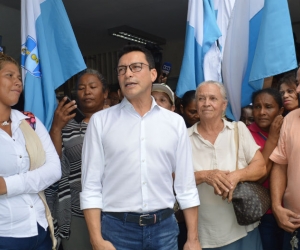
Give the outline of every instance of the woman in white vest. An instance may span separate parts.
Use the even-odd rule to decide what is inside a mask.
[[[18,63],[12,58],[0,52],[0,156],[1,157],[0,170],[0,249],[37,250],[46,250],[55,249],[56,241],[53,235],[53,229],[52,218],[44,196],[43,190],[61,178],[61,174],[60,161],[49,135],[46,129],[37,117],[29,117],[10,107],[17,103],[22,92],[23,87]]]

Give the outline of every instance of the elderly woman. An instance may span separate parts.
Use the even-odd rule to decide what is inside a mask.
[[[92,249],[89,239],[89,235],[82,211],[80,209],[79,194],[81,191],[81,154],[83,141],[90,117],[95,113],[103,109],[104,103],[108,93],[106,80],[98,71],[91,69],[87,69],[79,75],[77,83],[77,100],[78,106],[84,115],[79,121],[73,112],[77,107],[75,100],[66,104],[66,97],[60,102],[55,112],[53,123],[50,131],[50,135],[57,151],[61,158],[61,162],[63,175],[60,181],[50,187],[47,191],[47,197],[50,207],[53,212],[53,215],[56,226],[56,235],[62,242],[63,250],[85,250]]]
[[[253,139],[249,131],[243,123],[238,122],[239,142],[239,149],[238,170],[236,170],[236,145],[234,139],[234,125],[222,118],[227,105],[226,93],[223,85],[217,82],[209,81],[199,85],[196,91],[196,95],[197,111],[201,120],[188,130],[193,152],[193,161],[196,181],[201,202],[199,209],[199,221],[198,226],[199,236],[203,249],[234,250],[262,250],[260,235],[257,228],[258,223],[252,224],[248,226],[240,226],[237,222],[231,201],[233,192],[237,184],[242,181],[256,181],[263,177],[266,173],[265,163],[257,145]]]
[[[53,231],[53,225],[49,209],[45,201],[43,190],[61,178],[61,171],[59,159],[52,142],[46,129],[38,118],[31,115],[31,118],[18,111],[11,108],[11,106],[15,105],[18,101],[23,89],[19,66],[17,62],[12,58],[4,54],[0,53],[0,155],[1,159],[0,170],[0,250],[12,249],[25,250],[29,249],[36,250],[46,250],[55,249],[56,242],[53,236],[53,244],[48,231]]]

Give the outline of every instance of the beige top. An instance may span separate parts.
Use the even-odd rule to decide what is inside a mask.
[[[271,160],[279,164],[288,164],[287,173],[287,186],[283,197],[284,207],[285,207],[298,214],[300,214],[300,203],[299,199],[300,181],[299,182],[300,174],[300,155],[299,151],[300,147],[300,109],[296,109],[288,114],[284,119],[283,125],[282,125],[279,138],[278,145],[274,150],[270,157]]]
[[[227,245],[247,235],[247,232],[252,231],[258,224],[258,222],[247,226],[242,226],[238,225],[235,215],[232,203],[228,204],[227,200],[223,201],[221,196],[215,195],[213,187],[205,183],[202,183],[197,186],[199,194],[201,198],[201,205],[199,206],[198,227],[198,231],[201,244],[203,248],[213,248]],[[234,125],[230,122],[223,120],[224,124],[224,128],[219,134],[214,145],[200,135],[197,130],[197,124],[188,129],[188,132],[192,146],[193,160],[194,171],[209,170],[217,169],[234,171],[236,168],[236,146],[234,140]],[[238,165],[240,169],[246,167],[251,161],[259,147],[255,142],[247,127],[242,123],[238,122],[239,134],[239,158]]]

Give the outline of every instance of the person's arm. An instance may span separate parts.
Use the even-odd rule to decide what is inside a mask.
[[[206,183],[214,188],[214,190],[215,194],[221,195],[225,192],[227,192],[227,193],[233,188],[232,184],[228,181],[227,176],[229,173],[229,171],[224,171],[216,169],[212,170],[207,170],[197,171],[194,173],[196,182],[196,185],[198,185],[205,182]]]
[[[260,183],[262,183],[269,177],[270,173],[273,163],[269,158],[275,148],[276,148],[278,141],[280,133],[280,129],[282,125],[283,121],[283,117],[282,115],[278,115],[271,124],[269,134],[267,139],[265,143],[264,149],[262,150],[262,154],[266,164],[266,169],[267,173],[264,177],[259,180]]]
[[[51,128],[49,133],[52,141],[58,154],[61,159],[62,155],[62,141],[61,134],[62,130],[71,119],[75,117],[76,113],[69,115],[71,111],[75,109],[77,106],[74,100],[66,104],[65,103],[68,97],[64,97],[59,103],[56,110],[55,111],[53,120]]]
[[[233,187],[227,194],[225,192],[223,195],[223,199],[227,198],[230,203],[232,199],[233,192],[239,182],[248,181],[256,181],[263,177],[266,173],[266,171],[265,162],[261,153],[258,149],[253,158],[247,167],[240,169],[234,171],[228,174],[227,177]]]
[[[39,137],[46,155],[46,159],[45,164],[34,170],[21,173],[10,176],[4,178],[7,190],[6,194],[10,197],[26,193],[37,193],[45,189],[57,181],[61,178],[61,166],[59,158],[57,153],[51,140],[47,130],[38,118],[36,116],[36,127],[35,131]]]
[[[84,139],[82,153],[82,175],[81,179],[82,185],[82,191],[80,194],[80,206],[84,213],[90,236],[90,240],[94,250],[110,249],[115,249],[111,243],[104,240],[101,233],[101,209],[103,208],[102,191],[102,178],[105,164],[104,153],[101,136],[103,128],[100,117],[98,120],[93,114],[89,122]]]
[[[83,210],[83,211],[87,225],[90,237],[90,241],[93,248],[93,250],[116,250],[114,246],[110,242],[103,239],[101,232],[101,210],[97,208],[93,208],[95,209],[87,209]]]
[[[7,192],[6,184],[5,181],[3,177],[0,177],[0,195],[6,194]]]
[[[273,167],[271,171],[270,180],[270,186],[272,206],[272,210],[275,217],[279,226],[283,229],[288,232],[292,232],[296,230],[296,229],[300,227],[300,215],[297,214],[283,207],[282,208],[282,203],[283,195],[285,191],[287,184],[287,165],[285,164],[279,165],[281,164],[274,163]]]
[[[202,249],[199,241],[198,234],[198,207],[192,207],[183,210],[186,225],[187,229],[187,241],[185,244],[183,249],[186,250],[200,250]]]

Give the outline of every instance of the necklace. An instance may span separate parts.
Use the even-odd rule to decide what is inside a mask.
[[[8,126],[10,124],[11,120],[10,118],[6,121],[4,121],[0,124],[3,126]]]

